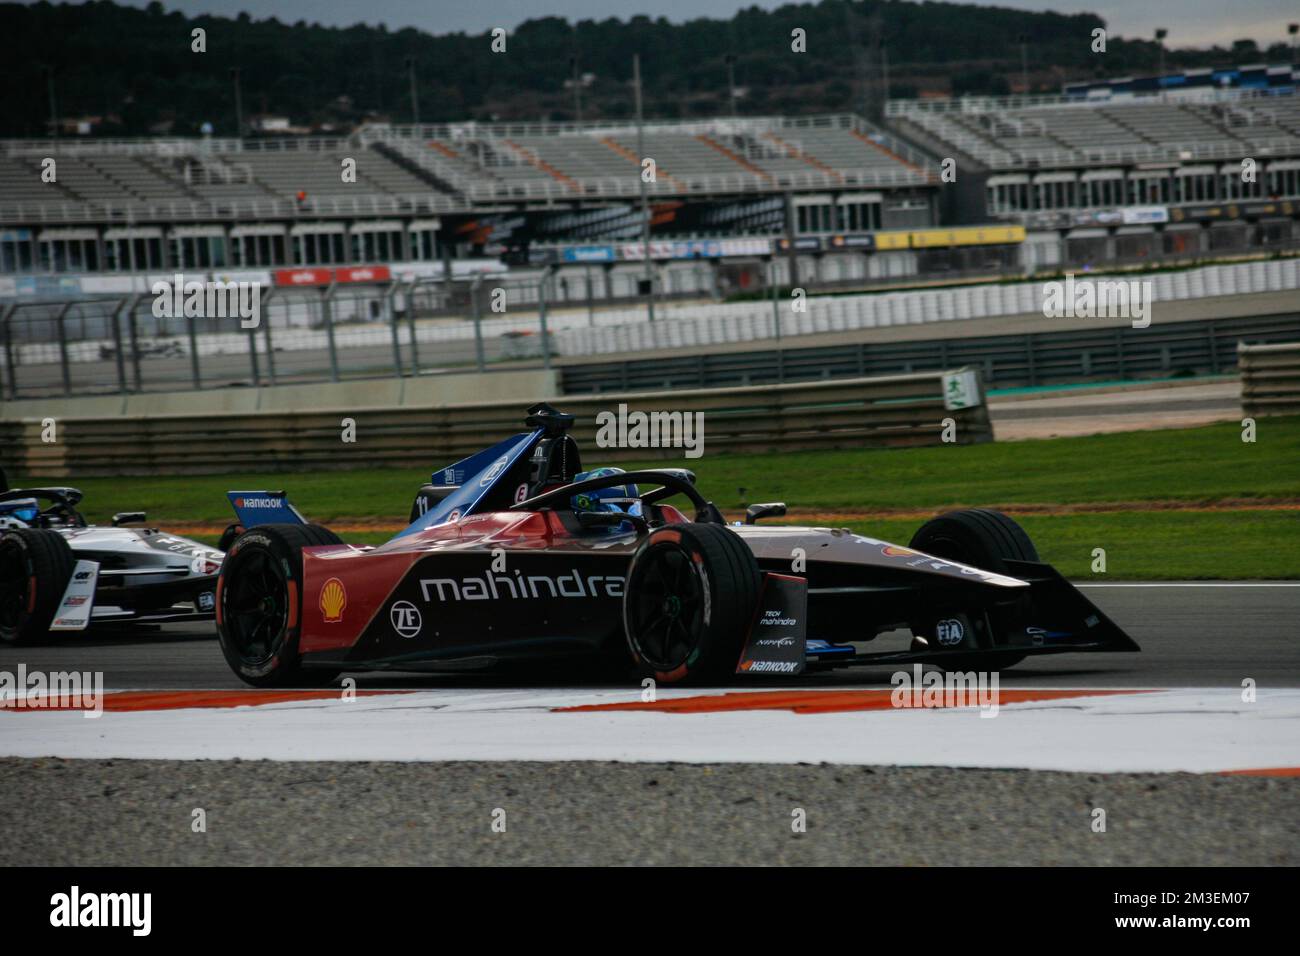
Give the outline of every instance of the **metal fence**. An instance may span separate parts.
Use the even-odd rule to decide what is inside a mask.
[[[58,443],[43,443],[40,419],[0,421],[0,433],[10,474],[29,478],[112,475],[298,471],[314,468],[408,467],[425,469],[470,455],[493,437],[519,431],[524,413],[520,402],[496,402],[428,408],[367,408],[234,414],[214,411],[204,414],[63,419]],[[966,444],[993,440],[986,408],[980,401],[950,410],[945,403],[947,373],[933,373],[782,386],[564,399],[562,408],[578,417],[573,434],[583,448],[596,448],[599,412],[660,412],[703,415],[702,431],[692,433],[702,452],[764,452],[795,449],[938,444],[944,439],[945,419],[952,419],[955,443]],[[635,446],[599,447],[602,460],[684,459],[684,448]],[[345,416],[355,422],[355,442],[341,442],[340,422]],[[974,394],[981,394],[976,372]]]
[[[1241,371],[1243,413],[1248,416],[1291,415],[1300,414],[1300,334],[1294,340],[1286,343],[1259,345],[1240,344],[1238,350],[1238,364]]]
[[[464,317],[447,307],[448,294],[444,283],[409,283],[384,287],[314,290],[261,289],[258,325],[245,329],[239,317],[158,316],[153,295],[71,302],[27,303],[0,308],[0,394],[10,399],[54,395],[87,395],[266,385],[424,374],[471,369],[489,371],[501,359],[541,358],[540,336],[511,336],[511,329],[536,327],[537,318],[479,320],[477,308],[487,291],[478,287],[462,305]]]
[[[791,261],[781,258],[755,270],[765,300],[733,303],[699,302],[714,285],[695,263],[660,269],[658,321],[649,324],[644,306],[618,308],[617,303],[636,303],[633,273],[534,272],[450,283],[431,278],[379,286],[336,285],[325,289],[262,288],[257,328],[243,329],[239,319],[154,315],[154,295],[0,304],[0,397],[15,399],[60,395],[121,394],[494,370],[504,360],[550,367],[553,356],[624,355],[640,351],[675,350],[682,356],[666,369],[733,360],[715,353],[723,343],[753,342],[756,349],[788,337],[1040,311],[1044,293],[1039,283],[999,283],[810,298],[806,312],[789,315],[771,296],[792,283]],[[1280,258],[1154,275],[1151,280],[1159,301],[1295,289],[1298,261]],[[853,349],[786,349],[785,355],[811,354],[827,377],[904,370],[920,358],[906,357],[884,367],[846,357]],[[832,284],[850,281],[824,264],[815,271],[801,258],[798,275],[805,288],[819,289],[818,275]],[[1076,374],[1089,378],[1103,373],[1102,353],[1090,344]],[[505,313],[492,311],[497,289],[504,291]],[[990,381],[1002,380],[997,369],[984,369]],[[593,289],[608,297],[596,308]],[[672,299],[694,300],[688,305],[672,305]],[[1177,369],[1177,350],[1166,359]],[[953,363],[938,357],[934,369]],[[983,360],[956,355],[955,362]],[[1136,343],[1156,341],[1146,334]]]
[[[1237,368],[1237,342],[1266,343],[1293,341],[1300,337],[1300,312],[1262,317],[1156,324],[1142,330],[1126,326],[1060,332],[848,344],[815,348],[729,352],[615,362],[573,364],[561,368],[562,390],[569,395],[648,389],[706,388],[932,371],[964,364],[979,369],[986,384],[1007,387],[1231,372]]]

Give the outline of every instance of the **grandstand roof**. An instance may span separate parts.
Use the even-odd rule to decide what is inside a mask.
[[[1212,90],[1190,95],[1139,95],[1096,101],[1069,96],[976,98],[936,101],[890,101],[886,112],[892,119],[909,123],[935,140],[948,145],[992,169],[1003,170],[1121,164],[1143,162],[1277,157],[1300,154],[1300,97],[1293,94],[1263,94],[1253,91]]]
[[[369,125],[347,138],[0,141],[0,221],[94,221],[356,215],[468,211],[503,204],[548,204],[634,198],[639,194],[641,168],[635,127],[628,124],[464,124],[418,126]],[[656,178],[646,187],[653,197],[727,195],[825,189],[911,187],[935,182],[929,160],[885,131],[849,114],[795,119],[753,118],[645,124],[645,154],[656,161]],[[57,159],[57,182],[41,182],[41,161],[49,155]],[[356,159],[356,183],[344,182],[340,174],[343,159]]]

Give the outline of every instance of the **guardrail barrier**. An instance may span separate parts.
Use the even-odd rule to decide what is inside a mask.
[[[1243,343],[1238,345],[1238,365],[1241,371],[1243,413],[1250,417],[1300,414],[1300,341],[1263,345],[1247,345]]]
[[[272,472],[373,467],[435,468],[454,462],[522,428],[523,408],[517,401],[432,407],[311,410],[284,412],[71,418],[57,422],[57,442],[44,443],[40,418],[0,422],[6,469],[13,479],[130,475]],[[562,409],[578,416],[574,434],[590,462],[671,459],[690,467],[685,447],[612,446],[599,440],[600,413],[657,412],[682,416],[703,413],[703,453],[941,444],[946,438],[959,445],[993,440],[977,369],[789,385],[581,397],[556,400]],[[355,422],[355,442],[342,441],[344,418]]]

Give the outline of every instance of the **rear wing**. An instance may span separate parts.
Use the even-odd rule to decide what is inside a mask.
[[[460,461],[432,473],[433,482],[455,489],[395,536],[401,537],[441,523],[471,514],[497,485],[506,480],[515,472],[515,466],[526,467],[528,455],[546,433],[540,428],[534,431],[516,435]],[[526,481],[526,473],[521,480]]]
[[[239,522],[246,529],[262,525],[278,523],[299,524],[306,525],[307,521],[288,500],[285,491],[228,491],[227,496]]]

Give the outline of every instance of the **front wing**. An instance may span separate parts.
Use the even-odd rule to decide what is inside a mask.
[[[964,664],[995,655],[1029,656],[1077,652],[1138,652],[1139,645],[1049,564],[1007,560],[1007,572],[1029,585],[1028,624],[1015,642],[993,643],[989,637],[979,647],[964,646],[952,649],[931,648],[869,653],[858,652],[851,644],[830,642],[807,634],[805,623],[807,600],[817,600],[815,591],[810,597],[805,579],[765,572],[763,598],[738,665],[736,674],[800,674],[809,664],[817,667],[886,665],[919,663],[944,666],[958,660]]]

